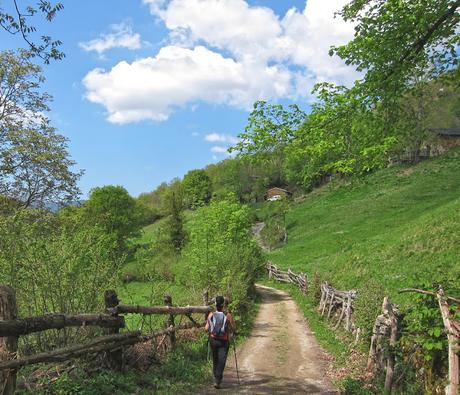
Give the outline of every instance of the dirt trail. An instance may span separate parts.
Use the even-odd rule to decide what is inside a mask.
[[[240,385],[238,385],[233,348],[229,352],[227,364],[221,389],[217,390],[210,388],[200,392],[204,394],[221,393],[260,394],[293,394],[297,393],[318,394],[339,394],[326,377],[327,362],[324,353],[306,324],[303,315],[289,295],[284,292],[268,287],[258,285],[257,288],[262,297],[262,303],[250,338],[237,349],[238,368],[240,379]]]

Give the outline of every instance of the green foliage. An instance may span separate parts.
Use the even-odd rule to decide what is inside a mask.
[[[384,296],[386,296],[384,288],[378,282],[371,278],[367,283],[363,284],[360,288],[356,299],[353,304],[354,312],[354,321],[357,327],[361,329],[362,333],[362,337],[366,342],[370,341],[371,336],[376,317],[381,313],[381,309]]]
[[[77,182],[82,173],[70,170],[75,164],[69,157],[67,149],[67,139],[56,133],[45,113],[49,110],[47,103],[50,99],[49,95],[41,93],[41,85],[44,80],[39,67],[31,63],[28,54],[22,51],[17,54],[10,51],[0,53],[0,97],[2,97],[2,110],[0,116],[0,194],[19,203],[22,207],[44,207],[48,203],[65,203],[76,199],[79,194]]]
[[[458,148],[443,156],[411,167],[397,166],[385,169],[361,179],[354,179],[347,183],[332,183],[306,196],[304,202],[296,206],[287,214],[287,226],[289,230],[289,243],[269,254],[269,259],[282,268],[306,272],[311,277],[317,271],[321,273],[322,281],[327,280],[339,289],[358,289],[358,298],[355,305],[357,325],[369,331],[375,319],[381,312],[381,305],[384,295],[400,306],[400,310],[406,314],[401,346],[409,357],[407,361],[398,360],[399,372],[401,393],[422,393],[416,384],[425,382],[427,391],[443,386],[438,379],[445,377],[446,361],[446,338],[439,309],[434,299],[398,292],[400,288],[412,287],[435,290],[438,283],[446,287],[446,293],[458,297],[460,290],[458,256],[458,247],[460,243],[460,175],[458,171],[460,152]]]
[[[199,207],[209,202],[212,194],[212,189],[211,180],[204,170],[198,169],[189,171],[184,177],[183,181],[182,181],[185,199],[188,207],[194,209]]]
[[[262,262],[260,251],[250,236],[251,224],[249,220],[249,209],[236,202],[232,197],[226,200],[213,202],[208,206],[198,210],[188,223],[189,241],[183,251],[183,259],[180,266],[180,277],[184,283],[203,289],[209,289],[210,294],[222,294],[227,295],[231,298],[233,310],[240,312],[247,308],[248,298],[251,294],[256,276],[260,273]]]
[[[85,203],[83,208],[85,221],[90,224],[99,227],[109,235],[113,237],[118,247],[120,252],[124,252],[127,240],[138,235],[142,225],[142,211],[137,201],[129,195],[125,188],[118,186],[109,186],[99,187],[93,189],[88,200]]]
[[[254,103],[253,109],[248,118],[248,124],[245,129],[245,132],[239,135],[240,141],[230,151],[235,151],[248,158],[252,162],[266,168],[266,178],[264,188],[268,185],[283,185],[287,182],[284,171],[285,151],[285,147],[293,140],[295,131],[299,128],[306,118],[306,114],[296,105],[290,105],[287,109],[280,105],[271,104],[264,101],[258,101]]]
[[[55,312],[66,313],[99,312],[103,311],[103,291],[115,285],[117,278],[117,271],[123,262],[114,255],[114,247],[113,240],[98,228],[86,226],[79,223],[61,220],[52,214],[36,210],[19,210],[12,216],[0,217],[0,283],[9,284],[16,289],[20,316],[32,316]],[[33,337],[21,338],[26,342],[28,347],[46,348],[66,343],[79,333],[70,331],[46,332]],[[85,335],[83,330],[79,336]]]
[[[261,232],[261,235],[264,242],[271,250],[287,242],[286,215],[289,210],[289,204],[285,198],[279,201],[267,202],[264,216],[262,220],[264,221],[265,225]]]
[[[360,380],[355,379],[348,377],[341,382],[341,394],[346,395],[370,395],[375,394],[375,392],[363,386],[364,383]]]
[[[293,133],[304,121],[306,114],[296,105],[290,105],[287,110],[281,105],[277,105],[271,104],[265,101],[258,101],[254,103],[253,109],[248,118],[248,124],[245,129],[245,132],[239,135],[241,141],[234,146],[231,150],[246,154],[254,155],[254,159],[258,160],[264,154],[272,153],[287,144],[293,137]]]
[[[297,130],[291,143],[286,148],[286,174],[289,181],[294,182],[306,189],[322,184],[327,176],[336,175],[341,177],[362,174],[386,166],[390,149],[395,145],[396,141],[392,134],[388,132],[388,126],[378,110],[370,110],[365,104],[359,90],[356,86],[352,88],[339,87],[326,83],[317,86],[315,90],[319,98],[319,102],[314,104],[312,111],[302,126]]]
[[[91,395],[95,394],[106,395],[120,395],[130,393],[135,393],[140,395],[161,394],[174,394],[188,392],[197,388],[209,374],[209,366],[206,362],[206,354],[204,350],[204,338],[200,338],[198,342],[187,342],[179,345],[177,349],[169,355],[163,363],[152,366],[148,371],[144,372],[133,370],[128,370],[122,374],[112,371],[97,369],[90,370],[79,367],[71,372],[62,374],[51,385],[49,378],[33,391],[19,391],[25,394],[32,393],[42,395]]]
[[[159,241],[157,244],[164,244],[163,248],[168,248],[177,253],[181,251],[185,244],[187,236],[184,226],[184,212],[185,205],[184,190],[181,183],[174,183],[165,195],[165,212],[166,218],[161,227]]]
[[[459,38],[456,29],[459,23],[458,2],[447,0],[402,1],[396,0],[381,0],[370,3],[360,0],[353,0],[345,6],[339,14],[347,21],[353,21],[356,25],[354,38],[347,44],[337,47],[332,47],[331,52],[337,54],[349,64],[355,65],[358,70],[365,71],[364,79],[366,92],[376,100],[388,95],[397,96],[410,84],[411,78],[422,70],[430,70],[431,74],[436,75],[457,66]]]
[[[427,392],[431,392],[435,391],[437,387],[442,388],[444,379],[447,371],[447,359],[448,355],[447,346],[447,338],[437,299],[433,296],[417,294],[410,294],[411,303],[404,318],[403,335],[401,339],[401,348],[406,352],[407,358],[414,366],[419,375],[419,380],[423,382]],[[421,284],[417,284],[416,288],[432,291],[436,291],[438,286],[442,285],[447,295],[460,295],[460,283],[455,279],[435,274],[432,279],[423,281]],[[452,316],[454,316],[456,307],[452,306]]]
[[[30,56],[33,57],[37,56],[42,59],[47,65],[51,59],[56,60],[62,60],[66,55],[58,49],[62,43],[60,40],[54,40],[49,36],[42,33],[39,34],[35,26],[31,24],[31,20],[38,14],[42,15],[46,21],[51,22],[55,17],[58,12],[62,11],[64,7],[61,2],[57,2],[53,3],[45,0],[38,0],[35,2],[22,2],[16,7],[11,4],[2,4],[2,8],[0,8],[0,26],[8,33],[22,37],[29,48]]]

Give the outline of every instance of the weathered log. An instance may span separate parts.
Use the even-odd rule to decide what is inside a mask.
[[[106,355],[109,366],[114,369],[118,371],[122,371],[124,367],[124,357],[123,350],[120,346],[120,348],[113,350],[108,351]],[[118,305],[120,301],[115,290],[106,290],[104,294],[104,299],[106,312],[109,312],[109,310],[114,308]],[[108,335],[120,333],[118,328],[108,328],[107,331]],[[123,318],[118,316],[116,312],[112,312],[108,314],[112,314],[115,319]]]
[[[351,326],[352,302],[352,293],[348,294],[347,301],[346,320],[346,327],[347,331],[351,331]]]
[[[209,306],[210,305],[209,300],[209,291],[207,290],[205,290],[203,294],[203,302],[205,306]],[[206,321],[209,313],[207,312],[205,312],[204,315],[204,321]]]
[[[346,307],[345,302],[342,302],[342,306],[341,313],[337,322],[333,329],[335,330],[339,327],[340,323],[341,323],[346,311]]]
[[[333,304],[334,298],[334,292],[332,292],[331,295],[329,304],[329,308],[327,318],[329,319],[333,308],[334,306],[334,302]]]
[[[4,322],[3,320],[15,320],[17,317],[17,312],[16,297],[14,289],[12,287],[4,285],[0,285],[0,324]],[[0,337],[0,361],[10,362],[15,360],[18,346],[18,338],[16,334],[8,334],[7,337]],[[16,385],[17,373],[15,369],[11,369],[0,373],[0,393],[3,395],[11,395],[15,393]]]
[[[173,307],[172,300],[172,296],[168,295],[164,295],[164,302],[166,306],[171,308]],[[168,319],[166,323],[166,327],[174,327],[175,323],[175,321],[174,314],[170,314]],[[175,332],[171,332],[169,336],[170,338],[171,347],[174,348],[176,339]]]
[[[17,369],[24,366],[40,363],[55,362],[59,362],[75,358],[82,356],[120,348],[138,343],[147,341],[157,337],[164,336],[176,331],[202,327],[203,324],[186,323],[179,325],[146,335],[141,335],[140,331],[112,335],[102,336],[90,341],[85,344],[71,346],[47,352],[41,353],[25,358],[7,361],[0,363],[0,370],[13,369]]]
[[[325,291],[325,297],[322,310],[321,312],[321,316],[324,316],[325,310],[328,304],[329,296],[329,291],[327,288]]]
[[[460,370],[460,361],[458,351],[458,346],[460,339],[460,334],[457,329],[453,324],[454,321],[451,318],[450,310],[446,300],[447,298],[444,294],[444,290],[440,287],[436,294],[444,325],[447,331],[448,343],[448,348],[449,370],[448,377],[449,383],[446,388],[446,395],[455,395],[459,393]]]
[[[282,282],[288,283],[292,282],[288,279],[282,278],[280,277],[275,279],[277,279],[277,281]]]
[[[195,313],[208,313],[214,310],[211,306],[191,306],[181,307],[159,306],[155,306],[147,307],[149,306],[126,305],[119,304],[119,305],[115,307],[108,310],[108,312],[112,313],[125,314],[133,313],[146,315],[155,314],[173,314],[177,315],[181,314],[185,315]]]
[[[319,311],[323,312],[324,305],[326,301],[327,296],[327,292],[324,288],[323,285],[320,286],[321,296],[319,308]]]
[[[142,334],[139,331],[135,332],[127,332],[129,333],[102,336],[92,340],[85,344],[74,345],[47,352],[45,352],[23,358],[0,363],[0,370],[11,369],[17,369],[24,366],[47,362],[59,362],[74,358],[79,356],[112,349],[120,347],[127,344],[133,344],[133,339],[138,339]]]
[[[123,317],[116,317],[106,314],[77,314],[73,315],[67,314],[46,314],[48,315],[27,318],[4,321],[0,321],[0,336],[15,336],[26,335],[31,333],[43,331],[51,329],[62,329],[68,327],[91,326],[97,326],[105,328],[123,328],[125,324]]]
[[[387,355],[386,374],[384,388],[386,392],[391,392],[392,387],[393,383],[395,360],[395,349],[396,345],[399,335],[399,315],[387,298],[384,298],[383,309],[384,313],[387,314],[390,320],[390,326],[391,330],[390,334],[389,349]]]

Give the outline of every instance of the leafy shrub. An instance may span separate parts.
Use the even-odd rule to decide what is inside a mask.
[[[346,395],[371,395],[376,394],[369,389],[365,388],[364,387],[363,382],[359,380],[351,378],[352,377],[346,377],[341,384],[341,394]]]
[[[262,216],[266,226],[262,229],[261,234],[263,240],[270,249],[275,248],[288,241],[287,240],[286,215],[289,209],[289,204],[285,199],[278,201],[268,202],[262,212]]]
[[[96,227],[85,226],[74,222],[61,220],[53,214],[37,210],[21,210],[10,216],[0,218],[0,282],[13,286],[17,294],[18,307],[20,316],[32,316],[55,312],[64,313],[99,312],[103,311],[103,292],[116,284],[117,272],[123,260],[113,251],[117,250],[113,239]],[[74,331],[67,330],[53,332],[49,331],[22,339],[36,339],[29,347],[47,348],[59,345],[66,344]]]
[[[444,379],[447,374],[448,364],[447,360],[448,352],[447,350],[448,346],[447,339],[437,299],[432,296],[419,294],[411,294],[412,303],[404,318],[403,327],[403,334],[401,340],[401,346],[404,353],[407,357],[407,363],[410,363],[418,373],[418,380],[424,382],[426,392],[432,392],[441,391],[446,384]],[[460,290],[457,280],[441,278],[436,283],[422,282],[419,288],[436,291],[438,284],[443,284],[446,294],[457,295]],[[451,314],[455,314],[454,310]]]
[[[385,293],[384,288],[374,280],[372,279],[359,289],[354,305],[355,324],[362,330],[363,339],[370,340],[370,339],[375,321],[378,315],[382,313],[381,307]]]
[[[200,208],[188,223],[189,237],[189,242],[183,250],[183,256],[177,270],[179,277],[183,283],[203,289],[207,288],[212,295],[219,293],[230,296],[234,311],[243,312],[248,306],[248,297],[252,293],[255,280],[263,267],[263,259],[259,248],[250,236],[251,226],[249,209],[239,203],[233,198],[227,198],[227,200],[215,201],[208,206]]]

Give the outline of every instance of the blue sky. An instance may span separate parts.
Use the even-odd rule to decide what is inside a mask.
[[[189,171],[226,158],[225,150],[244,129],[252,103],[259,99],[284,103],[296,102],[307,108],[312,99],[309,93],[314,83],[325,80],[349,84],[357,75],[338,59],[332,59],[326,54],[330,45],[344,43],[352,37],[353,27],[332,16],[344,4],[344,0],[175,0],[154,0],[64,1],[65,8],[51,24],[35,21],[38,30],[63,41],[64,60],[42,66],[47,80],[43,88],[54,97],[50,118],[61,134],[69,138],[69,147],[72,157],[85,172],[80,182],[84,198],[92,187],[111,184],[122,185],[134,196],[153,189],[163,181],[182,176]],[[2,34],[2,49],[24,45],[18,38]]]

